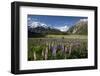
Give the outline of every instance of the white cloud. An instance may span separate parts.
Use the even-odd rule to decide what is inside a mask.
[[[87,20],[89,19],[80,19],[80,21],[85,22],[89,21]]]
[[[66,24],[65,26],[55,27],[53,27],[63,32],[66,32],[69,28]]]

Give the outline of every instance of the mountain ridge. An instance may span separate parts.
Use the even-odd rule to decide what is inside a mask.
[[[81,20],[79,21],[67,31],[70,35],[70,33],[73,34],[80,34],[87,35],[88,31],[88,21],[86,20]]]
[[[78,22],[69,28],[66,26],[66,25],[61,28],[62,27],[56,28],[58,27],[51,27],[44,23],[37,22],[33,22],[33,25],[32,23],[29,27],[28,25],[28,29],[29,37],[31,35],[32,37],[32,33],[34,36],[34,34],[43,35],[43,36],[47,34],[59,34],[57,35],[62,34],[66,35],[71,34],[76,34],[87,35],[88,31],[87,27],[88,29],[88,20],[86,19],[80,19]],[[61,31],[61,29],[65,30],[66,31]],[[63,29],[63,27],[64,27],[64,28]]]

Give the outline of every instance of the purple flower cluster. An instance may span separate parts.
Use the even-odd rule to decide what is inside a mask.
[[[50,48],[53,56],[56,56],[57,46],[53,45],[55,46],[51,46],[51,48]]]

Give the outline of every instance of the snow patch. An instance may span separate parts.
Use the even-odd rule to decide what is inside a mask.
[[[29,25],[31,28],[42,27],[48,28],[47,27],[49,26],[47,24],[35,21],[31,21],[33,22]]]

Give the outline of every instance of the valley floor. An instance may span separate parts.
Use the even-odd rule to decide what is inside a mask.
[[[47,35],[46,37],[38,38],[28,38],[28,59],[29,61],[34,60],[50,60],[65,59],[76,59],[87,58],[88,56],[88,52],[87,48],[88,50],[87,44],[88,42],[87,37],[89,36],[85,35]]]

